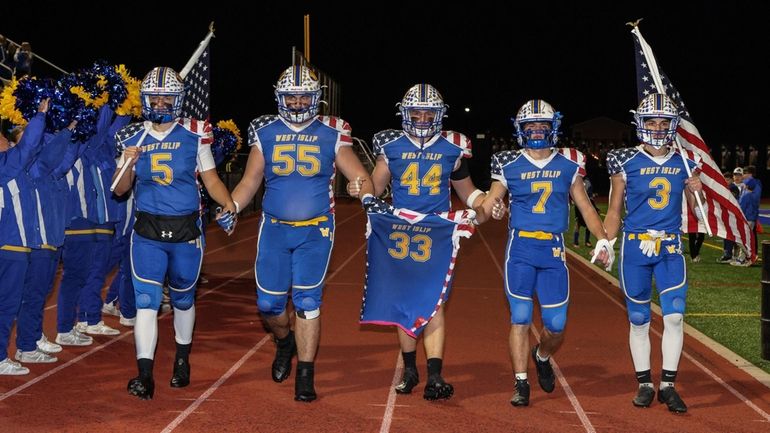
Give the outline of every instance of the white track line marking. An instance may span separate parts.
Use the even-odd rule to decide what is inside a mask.
[[[115,337],[100,345],[93,348],[87,352],[83,353],[67,362],[54,368],[27,382],[5,393],[0,395],[0,402],[41,381],[95,353],[133,334],[133,329]],[[216,291],[220,288],[239,278],[252,272],[254,270],[250,269],[226,281],[211,289],[200,294],[199,299],[204,297]],[[171,311],[157,316],[161,319],[171,314]]]
[[[162,433],[168,433],[172,431],[177,427],[191,414],[231,376],[255,353],[269,340],[270,335],[266,335],[254,346],[239,360],[186,409],[162,430]]]
[[[393,415],[395,408],[396,395],[395,386],[399,384],[403,371],[404,366],[400,350],[397,356],[397,361],[391,385],[389,390],[387,402],[380,429],[380,433],[388,433],[393,419]],[[403,404],[398,406],[404,406]]]
[[[576,396],[572,390],[553,357],[551,355],[551,363],[555,373],[563,389],[581,422],[586,432],[591,433],[595,433],[595,429],[579,402]],[[501,266],[498,260],[484,236],[482,231],[478,228],[476,229],[493,261],[501,277],[504,278],[504,274]],[[539,343],[539,336],[534,325],[534,323],[530,328]]]
[[[770,415],[756,405],[750,400],[704,365],[698,361],[687,352],[683,350],[682,355],[687,359],[694,364],[710,377],[725,388],[732,394],[766,420],[770,423]],[[623,310],[627,307],[610,294],[603,289],[592,279],[586,278],[595,288]],[[571,252],[572,257],[578,257],[580,261],[585,264],[589,262],[579,255]],[[657,336],[662,338],[662,334],[650,326],[650,330]],[[600,274],[599,269],[591,265],[591,269],[596,269],[596,272]],[[660,309],[653,309],[659,316],[660,314]],[[617,285],[618,284],[611,280],[610,281]]]
[[[270,335],[268,334],[250,350],[210,387],[162,431],[162,433],[167,433],[172,431],[177,427],[206,400],[231,376],[258,350],[268,341]],[[361,247],[348,257],[348,259],[341,264],[339,268],[326,279],[327,281],[336,275],[351,261],[356,257],[366,244],[364,243]],[[249,269],[242,274],[254,271]],[[343,221],[343,223],[352,218],[352,217]]]

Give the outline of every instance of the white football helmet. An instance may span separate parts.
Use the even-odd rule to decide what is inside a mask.
[[[637,136],[641,142],[659,148],[670,143],[674,140],[680,119],[679,110],[673,100],[664,94],[656,93],[652,93],[643,98],[634,114],[634,122],[636,125]],[[668,129],[664,131],[656,131],[645,128],[645,121],[649,119],[654,119],[657,118],[666,119],[670,120],[670,125]]]
[[[538,99],[534,99],[526,102],[518,111],[516,117],[512,119],[516,130],[515,135],[520,146],[525,148],[540,149],[555,147],[558,140],[559,131],[562,115],[554,110],[552,106],[544,100]],[[525,131],[524,124],[533,122],[543,122],[550,123],[550,130],[533,130]],[[545,138],[539,139],[531,138],[534,133],[542,134]]]
[[[397,106],[400,110],[400,114],[402,118],[402,126],[405,132],[415,137],[424,138],[429,138],[441,132],[443,119],[445,115],[448,106],[444,103],[443,98],[436,88],[429,84],[416,84],[407,91],[402,100]],[[420,121],[413,118],[413,111],[431,111],[435,115],[431,121]]]
[[[142,114],[144,118],[154,123],[165,123],[170,122],[181,116],[185,92],[185,88],[183,80],[176,71],[167,67],[155,67],[146,75],[142,82],[140,90],[140,97],[142,104]],[[174,99],[170,106],[166,105],[152,107],[149,98],[157,96],[172,96]]]
[[[320,82],[314,71],[303,65],[296,65],[288,68],[280,75],[275,86],[275,95],[278,106],[279,115],[290,123],[301,124],[311,119],[317,115],[322,93]],[[308,106],[290,107],[285,99],[290,96],[298,97],[307,96],[311,98]]]

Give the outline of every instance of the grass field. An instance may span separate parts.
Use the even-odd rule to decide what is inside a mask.
[[[683,245],[686,255],[689,285],[685,321],[689,324],[770,374],[770,361],[761,358],[760,324],[761,288],[761,262],[748,268],[737,267],[715,262],[722,254],[722,238],[707,238],[701,250],[701,262],[692,264],[689,253],[686,234],[683,238]],[[593,248],[582,246],[584,239],[584,229],[581,229],[581,247],[573,248],[574,216],[565,240],[569,248],[587,256]],[[762,240],[770,240],[770,226],[764,225],[764,234],[759,235],[760,254]],[[606,211],[606,204],[598,203],[603,216]],[[617,278],[617,261],[612,270],[612,274]],[[591,242],[596,243],[593,236]]]

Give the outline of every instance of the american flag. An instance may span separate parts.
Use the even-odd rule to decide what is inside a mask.
[[[700,177],[706,197],[706,212],[709,225],[717,236],[734,241],[742,245],[748,252],[748,256],[754,260],[757,252],[753,250],[752,231],[737,201],[731,193],[719,167],[710,154],[709,149],[696,128],[680,94],[669,79],[663,72],[656,61],[651,48],[644,39],[638,27],[634,26],[632,33],[635,47],[637,86],[639,100],[651,93],[664,93],[675,101],[681,111],[681,120],[677,129],[677,139],[692,160],[695,153],[701,158]],[[704,232],[705,228],[698,221],[683,199],[683,223],[682,230],[688,232]]]
[[[208,120],[210,115],[210,106],[209,102],[210,92],[210,44],[207,43],[205,49],[197,60],[188,74],[184,77],[187,89],[182,112],[182,117],[190,117],[203,120]]]

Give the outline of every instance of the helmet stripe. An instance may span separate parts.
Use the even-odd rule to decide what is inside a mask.
[[[160,67],[158,70],[158,76],[157,87],[159,88],[163,88],[164,86],[165,75],[166,69],[165,67]]]
[[[294,69],[294,85],[298,87],[301,85],[301,68],[297,65]]]
[[[540,100],[536,99],[534,100],[533,101],[533,109],[532,114],[540,114],[541,109],[540,106]]]

